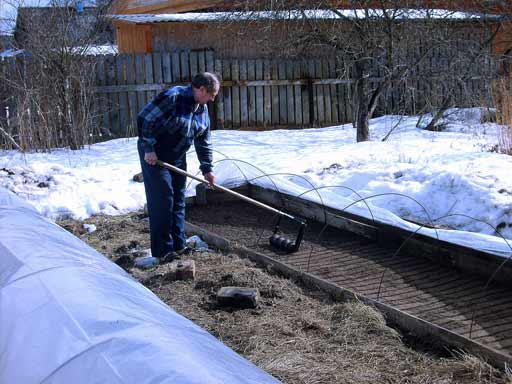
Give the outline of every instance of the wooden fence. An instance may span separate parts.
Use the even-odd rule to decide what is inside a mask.
[[[137,114],[156,93],[172,85],[189,83],[194,74],[201,71],[213,71],[221,75],[222,79],[221,91],[214,104],[210,106],[213,127],[219,129],[260,129],[279,127],[299,127],[332,124],[350,121],[352,114],[350,81],[337,79],[334,60],[297,61],[245,60],[225,60],[215,59],[213,51],[185,52],[110,56],[102,58],[98,63],[98,86],[96,90],[99,96],[100,105],[104,106],[102,124],[105,129],[116,135],[134,135]]]
[[[300,60],[238,60],[217,58],[214,51],[208,51],[98,56],[96,68],[95,109],[101,138],[94,133],[94,140],[133,136],[137,134],[136,115],[152,97],[169,86],[189,83],[193,75],[201,71],[214,71],[222,75],[222,88],[215,102],[209,106],[213,129],[246,129],[259,130],[275,128],[295,128],[332,125],[351,122],[354,114],[354,84],[350,77],[339,73],[334,59]],[[404,82],[400,81],[386,88],[375,115],[394,113],[413,114],[424,111],[425,106],[439,106],[447,84],[440,84],[434,77],[421,77],[412,75]],[[489,76],[492,72],[490,65],[474,65],[474,76],[463,83],[447,85],[455,93],[454,104],[460,107],[475,105],[478,98],[489,100]],[[424,74],[443,70],[443,65],[448,65],[449,60],[437,55],[426,61],[420,72]],[[10,122],[8,113],[13,117],[15,106],[7,108],[0,104],[0,126],[15,126],[16,122]],[[379,82],[378,76],[372,81]]]
[[[213,51],[183,52],[108,56],[98,60],[98,84],[97,91],[99,103],[103,108],[101,123],[105,131],[115,136],[131,136],[136,134],[136,115],[151,98],[163,89],[172,85],[188,83],[194,74],[201,71],[214,71],[222,76],[222,89],[214,104],[210,106],[213,129],[248,129],[257,130],[280,127],[297,128],[338,124],[353,121],[353,80],[339,78],[334,60],[240,60],[218,59]],[[420,111],[427,99],[431,103],[440,103],[440,88],[433,78],[416,78],[412,76],[408,81],[388,89],[383,96],[384,100],[377,113],[415,113]],[[468,80],[466,84],[452,84],[455,91],[455,101],[458,106],[469,106],[468,93],[483,95],[486,99],[489,77],[479,75]],[[439,70],[441,62],[429,62]]]

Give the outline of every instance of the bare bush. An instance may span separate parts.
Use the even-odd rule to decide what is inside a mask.
[[[434,10],[431,2],[403,1],[389,2],[360,0],[350,2],[351,10],[340,9],[341,2],[319,0],[313,1],[284,1],[278,2],[261,0],[256,2],[242,2],[238,10],[253,12],[253,19],[242,13],[233,13],[230,20],[245,23],[250,34],[264,11],[264,25],[257,37],[266,50],[275,57],[305,57],[324,56],[336,58],[338,77],[350,82],[354,113],[354,125],[357,129],[357,141],[369,140],[368,122],[371,117],[378,114],[402,114],[434,112],[426,128],[432,130],[438,129],[437,122],[448,108],[481,105],[482,100],[490,104],[490,91],[488,85],[495,71],[494,58],[491,53],[491,46],[503,20],[500,15],[464,14],[451,10]],[[486,13],[484,5],[477,10]],[[416,9],[421,2],[422,10]]]
[[[47,150],[58,147],[80,148],[88,144],[93,140],[96,125],[97,108],[93,103],[93,87],[95,83],[95,58],[88,55],[90,47],[98,43],[104,42],[106,26],[102,16],[106,11],[106,5],[81,10],[67,2],[63,3],[59,2],[43,8],[19,8],[15,36],[15,48],[23,50],[23,54],[4,62],[3,75],[1,79],[4,100],[9,106],[9,117],[3,125],[4,147],[16,147],[23,150]]]
[[[494,104],[497,110],[496,116],[498,124],[501,125],[500,130],[498,150],[502,153],[512,155],[512,79],[509,75],[496,80],[493,84],[493,94]]]

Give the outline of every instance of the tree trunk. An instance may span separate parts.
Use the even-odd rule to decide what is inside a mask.
[[[356,118],[357,142],[368,141],[369,139],[369,114],[368,103],[366,99],[365,87],[364,68],[364,64],[356,61],[355,65],[356,89],[356,100],[355,100],[357,115],[356,113]]]

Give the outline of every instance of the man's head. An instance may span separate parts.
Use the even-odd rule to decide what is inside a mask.
[[[201,104],[205,104],[209,102],[214,100],[218,93],[220,88],[220,81],[217,75],[209,72],[203,72],[205,73],[200,73],[194,76],[192,80],[192,86],[194,98],[197,103]]]

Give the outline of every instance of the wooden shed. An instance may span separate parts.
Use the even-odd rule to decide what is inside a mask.
[[[148,53],[175,50],[213,49],[218,52],[229,57],[242,57],[247,58],[264,56],[257,38],[248,40],[240,31],[240,26],[235,23],[228,23],[222,28],[212,27],[223,18],[211,11],[236,9],[236,1],[230,0],[122,0],[116,3],[114,24],[116,29],[117,41],[120,53]],[[446,9],[461,11],[482,12],[500,14],[508,17],[512,16],[512,5],[507,6],[502,1],[488,1],[484,3],[478,0],[424,0],[412,1],[403,0],[405,8],[417,7]],[[512,49],[512,20],[495,23],[496,35],[492,50],[497,54],[509,53]],[[357,9],[357,2],[338,1],[334,0],[338,9]],[[250,36],[258,36],[259,27],[257,23],[253,26],[254,32]],[[375,8],[382,8],[382,0],[375,0]],[[397,1],[389,1],[390,8],[396,6]],[[278,30],[275,38],[279,38]],[[206,13],[197,13],[199,10]]]

